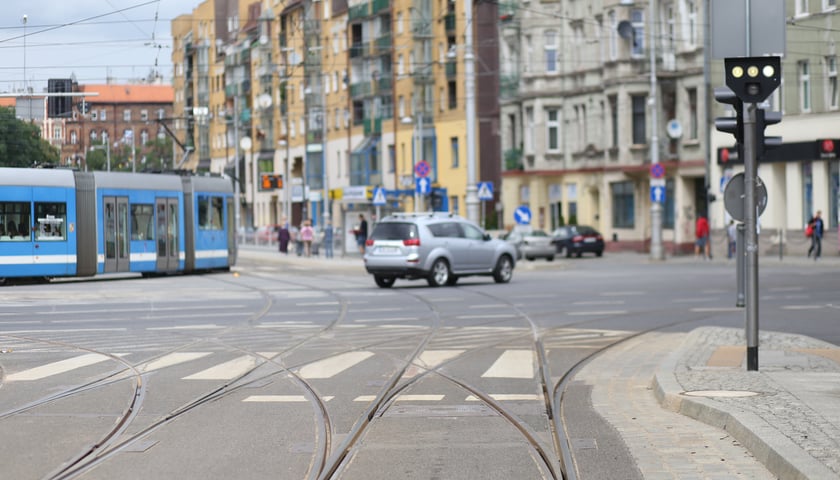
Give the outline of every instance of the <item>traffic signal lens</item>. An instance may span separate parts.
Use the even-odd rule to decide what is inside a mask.
[[[771,65],[767,65],[763,67],[762,71],[763,75],[767,78],[771,78],[774,76],[775,72],[775,68]]]
[[[743,77],[744,73],[743,67],[739,66],[734,66],[731,71],[732,76],[735,78],[739,78]]]
[[[746,92],[748,95],[755,96],[759,95],[760,91],[760,85],[757,83],[749,83],[745,85],[746,89]]]
[[[747,75],[752,78],[758,77],[759,71],[758,67],[754,66],[749,66],[747,70]]]

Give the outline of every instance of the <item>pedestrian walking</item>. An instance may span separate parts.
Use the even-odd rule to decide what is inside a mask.
[[[279,251],[284,254],[288,254],[288,246],[290,239],[290,234],[288,222],[285,218],[283,222],[278,229],[278,239]]]
[[[726,232],[728,243],[727,258],[732,259],[736,254],[737,231],[737,227],[734,220],[730,220],[729,224],[727,227]]]
[[[809,258],[813,252],[815,261],[821,256],[821,241],[824,230],[824,225],[821,216],[821,211],[817,211],[814,217],[809,220],[808,225],[811,229],[811,244],[807,254]]]
[[[314,236],[314,231],[311,225],[311,220],[304,220],[300,229],[300,235],[303,246],[304,254],[307,258],[311,256],[312,247],[312,243]]]
[[[323,232],[323,238],[322,243],[324,248],[324,252],[325,258],[333,258],[334,229],[331,220],[327,220]]]
[[[705,216],[701,214],[698,217],[696,221],[695,232],[696,239],[695,246],[695,258],[699,258],[702,253],[704,258],[711,260],[711,257],[709,241],[709,226],[708,221]]]
[[[352,232],[356,238],[357,245],[361,254],[364,254],[365,250],[365,244],[367,240],[368,232],[368,224],[363,214],[359,214],[359,223],[356,228]]]

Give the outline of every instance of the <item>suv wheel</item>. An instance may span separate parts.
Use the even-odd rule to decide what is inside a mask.
[[[393,286],[395,282],[395,277],[376,275],[374,275],[374,279],[376,284],[381,288],[389,288]]]
[[[428,284],[433,287],[440,287],[447,283],[451,274],[449,268],[449,266],[445,259],[440,258],[435,260],[428,278]]]
[[[507,283],[511,280],[513,271],[513,264],[511,258],[506,255],[502,255],[498,260],[493,271],[493,277],[496,283]]]

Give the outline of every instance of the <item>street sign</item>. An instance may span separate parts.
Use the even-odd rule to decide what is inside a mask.
[[[724,196],[724,205],[727,212],[734,219],[741,222],[745,222],[745,210],[744,206],[745,200],[745,183],[744,172],[734,175],[725,187]],[[767,206],[767,190],[762,180],[756,176],[755,198],[756,198],[757,217],[761,215]]]
[[[530,225],[531,221],[532,214],[528,206],[523,205],[516,208],[514,212],[514,219],[518,225]]]
[[[477,193],[479,200],[492,200],[494,195],[493,194],[493,182],[479,182],[478,185],[478,193]]]
[[[381,187],[374,188],[374,191],[372,201],[373,206],[383,206],[387,203],[386,200],[385,188]]]
[[[663,165],[659,163],[651,164],[650,171],[651,177],[657,179],[663,178],[665,174],[665,169]]]
[[[711,0],[710,5],[710,23],[711,59],[723,59],[733,57],[751,57],[769,55],[784,55],[786,48],[786,29],[785,0]]]
[[[423,178],[428,177],[431,171],[431,167],[428,162],[424,160],[420,160],[420,161],[416,163],[414,170],[416,176]]]
[[[431,182],[428,178],[422,177],[416,179],[415,191],[419,194],[423,195],[427,195],[431,193]]]
[[[652,185],[650,189],[651,202],[658,203],[665,203],[665,187],[663,186]]]

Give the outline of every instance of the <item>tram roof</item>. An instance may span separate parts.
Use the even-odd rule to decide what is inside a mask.
[[[96,171],[94,176],[97,189],[104,188],[138,190],[145,190],[149,189],[158,190],[169,190],[182,191],[181,177],[177,175],[167,174],[142,173],[120,172],[106,172]]]
[[[0,167],[0,185],[15,186],[63,187],[75,187],[74,172],[68,169],[44,169],[22,168]]]

